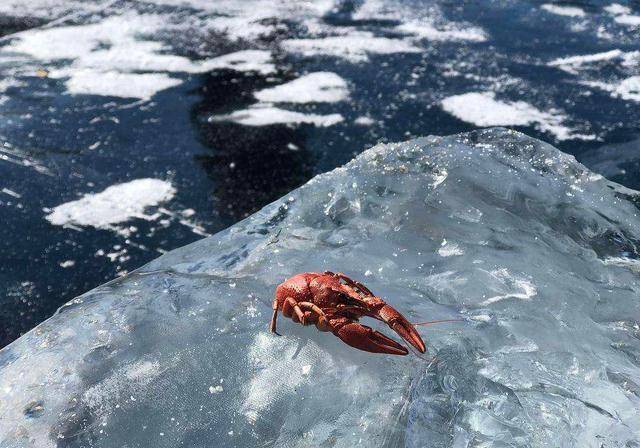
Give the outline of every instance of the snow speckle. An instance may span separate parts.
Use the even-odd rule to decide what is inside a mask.
[[[290,82],[256,92],[254,95],[259,101],[276,103],[283,102],[291,103],[338,102],[347,99],[349,94],[347,83],[343,78],[336,74],[331,72],[315,72],[303,76]]]
[[[76,262],[73,260],[65,260],[67,261],[60,262],[59,265],[60,267],[65,268],[69,268],[74,266]]]
[[[154,206],[172,199],[176,191],[168,181],[158,179],[144,178],[108,187],[103,192],[87,194],[80,199],[61,204],[53,208],[46,218],[53,225],[91,226],[96,228],[111,229],[113,225],[127,221],[133,218],[153,219],[153,216],[145,215],[144,211],[148,207]]]
[[[449,242],[445,239],[443,240],[439,249],[438,250],[438,254],[443,257],[458,256],[464,254],[464,250],[457,244]]]
[[[370,126],[374,124],[375,124],[375,120],[372,118],[368,116],[358,116],[354,121],[355,124],[362,126]]]
[[[230,114],[210,117],[210,122],[221,121],[229,121],[248,126],[262,126],[276,124],[290,124],[303,123],[312,124],[319,127],[326,127],[331,126],[343,121],[343,117],[339,114],[317,115],[319,114],[307,114],[278,108],[268,104],[259,104],[243,110],[235,111]]]
[[[224,391],[223,387],[221,385],[218,385],[214,386],[210,386],[209,389],[208,388],[210,394],[215,394],[220,393]]]

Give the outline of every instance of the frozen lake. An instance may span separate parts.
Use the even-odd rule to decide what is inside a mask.
[[[528,1],[481,1],[460,5],[449,1],[323,0],[313,1],[180,0],[117,1],[3,0],[0,4],[0,199],[0,347],[51,315],[62,304],[85,291],[136,268],[170,250],[213,234],[245,217],[315,176],[342,164],[379,141],[403,141],[415,136],[446,135],[485,126],[506,125],[553,144],[610,178],[635,189],[640,185],[640,10],[637,2],[621,3],[585,1],[558,4]]]

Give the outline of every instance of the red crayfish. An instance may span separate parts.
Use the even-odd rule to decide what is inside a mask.
[[[289,278],[277,287],[273,307],[273,313],[270,330],[276,333],[276,322],[278,311],[295,322],[305,325],[315,324],[319,331],[330,331],[348,345],[367,352],[401,355],[408,355],[408,350],[402,345],[381,333],[357,322],[360,317],[367,316],[384,322],[406,341],[423,354],[427,348],[414,326],[405,317],[379,297],[375,296],[367,287],[343,274],[327,271],[323,273],[302,273]]]

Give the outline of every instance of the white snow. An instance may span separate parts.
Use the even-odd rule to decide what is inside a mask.
[[[610,92],[611,96],[627,100],[640,102],[640,76],[632,76],[615,83],[610,82],[588,81],[583,82],[583,84]]]
[[[4,187],[1,190],[0,188],[0,192],[13,197],[17,199],[19,199],[23,196],[22,195],[8,188]]]
[[[615,96],[617,96],[623,99],[636,101],[640,102],[640,76],[634,76],[627,78],[618,84],[613,92]]]
[[[483,42],[487,40],[487,35],[481,28],[470,26],[463,28],[450,27],[443,29],[436,28],[433,24],[422,21],[409,21],[397,26],[395,29],[401,32],[417,36],[418,38],[436,41],[460,41]]]
[[[447,21],[439,7],[431,4],[374,0],[365,0],[352,15],[355,20],[388,20],[402,22],[392,30],[417,37],[419,39],[425,39],[435,41],[461,41],[482,42],[488,39],[487,33],[482,28],[465,23]]]
[[[63,60],[71,62],[67,65],[56,65],[49,70],[49,78],[66,79],[65,84],[70,94],[88,94],[148,99],[159,91],[181,84],[181,79],[169,76],[169,73],[200,73],[221,68],[226,68],[238,71],[256,71],[267,75],[275,71],[270,52],[263,50],[245,50],[202,61],[193,61],[188,58],[170,53],[164,44],[153,40],[150,36],[162,30],[166,23],[166,17],[156,14],[140,14],[130,10],[120,15],[108,17],[99,22],[90,24],[34,29],[15,34],[16,39],[2,49],[11,54],[22,54],[47,64]]]
[[[306,123],[315,125],[321,127],[328,127],[343,121],[343,117],[339,114],[317,115],[319,114],[307,114],[283,109],[275,107],[269,104],[259,104],[243,110],[235,111],[230,114],[210,117],[210,121],[229,121],[248,126],[262,126],[276,124],[287,124]]]
[[[114,71],[102,72],[91,70],[78,70],[70,74],[69,78],[65,82],[67,90],[70,94],[80,94],[110,96],[116,97],[129,98],[148,99],[158,92],[181,84],[182,80],[174,78],[162,73],[122,73]]]
[[[113,0],[95,0],[90,3],[83,0],[31,0],[27,1],[21,0],[2,0],[0,3],[0,14],[15,17],[35,17],[50,20],[64,14],[72,15],[80,11],[98,11],[104,8],[107,3],[113,2]]]
[[[616,3],[614,3],[604,8],[604,10],[614,17],[614,21],[621,24],[630,26],[635,27],[640,26],[640,15],[633,15],[632,11],[629,7]]]
[[[612,3],[612,4],[605,7],[603,9],[609,13],[613,15],[629,14],[631,13],[631,9],[627,7],[617,3]]]
[[[354,121],[355,124],[363,126],[370,126],[374,124],[375,124],[375,120],[372,118],[368,116],[358,116]]]
[[[413,44],[405,40],[382,37],[375,37],[371,32],[353,32],[343,36],[335,36],[313,39],[289,39],[282,42],[283,49],[289,52],[300,54],[307,57],[322,55],[338,57],[354,62],[363,62],[368,60],[368,54],[375,54],[415,53],[423,51]]]
[[[559,58],[551,61],[546,65],[555,66],[565,71],[576,75],[580,69],[585,65],[591,63],[612,60],[620,58],[625,58],[627,54],[619,49],[615,49],[610,51],[593,54],[581,55]]]
[[[314,102],[338,102],[347,99],[349,94],[348,89],[347,82],[337,74],[330,72],[315,72],[303,76],[290,82],[256,92],[254,95],[258,100],[265,102],[311,103]]]
[[[80,199],[61,204],[53,208],[46,218],[53,225],[91,226],[96,228],[111,229],[114,224],[122,223],[134,218],[152,219],[153,217],[144,214],[146,208],[171,200],[176,192],[170,182],[158,179],[148,178],[143,178],[111,186],[101,192],[88,194]]]
[[[523,101],[508,102],[496,100],[494,92],[471,92],[463,94],[451,96],[444,99],[441,104],[445,111],[464,121],[483,127],[490,126],[526,126],[533,125],[542,131],[552,133],[559,141],[574,138],[590,140],[596,137],[591,135],[576,134],[569,128],[562,124],[565,119],[563,115],[555,111],[542,111]]]
[[[209,392],[212,394],[220,393],[224,391],[223,387],[221,385],[217,385],[215,386],[210,386],[209,388]]]
[[[621,24],[636,27],[640,26],[640,15],[619,15],[614,18],[614,21]]]
[[[231,69],[236,71],[245,72],[254,71],[264,75],[272,74],[276,71],[270,52],[263,50],[244,50],[227,54],[209,60],[203,64],[202,71],[207,71],[215,69]]]
[[[523,300],[528,300],[537,295],[537,289],[531,281],[527,279],[515,276],[505,268],[504,268],[491,271],[487,273],[496,283],[498,289],[503,290],[504,294],[500,294],[489,298],[480,303],[480,305],[485,306],[507,299],[511,298]]]
[[[573,17],[583,17],[587,14],[585,12],[582,8],[575,6],[565,6],[550,4],[543,4],[540,8],[546,11],[557,15]]]
[[[464,250],[460,248],[458,244],[449,242],[445,239],[443,240],[439,249],[438,250],[438,254],[443,257],[458,256],[464,254]]]

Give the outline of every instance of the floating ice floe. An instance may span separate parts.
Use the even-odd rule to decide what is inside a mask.
[[[362,126],[370,126],[376,123],[376,121],[372,118],[368,116],[358,116],[354,121],[355,124]]]
[[[554,59],[547,64],[551,66],[557,67],[569,73],[576,74],[580,72],[583,68],[587,67],[591,64],[605,61],[620,60],[623,65],[631,65],[637,57],[637,52],[632,52],[626,53],[618,49],[614,49],[606,52],[592,54],[572,56]]]
[[[176,192],[175,188],[168,181],[157,179],[148,178],[139,179],[111,186],[98,193],[87,194],[80,199],[64,203],[53,208],[46,218],[52,225],[81,227],[88,226],[104,229],[113,229],[115,225],[128,221],[133,218],[148,219],[154,219],[153,215],[146,214],[145,210],[149,207],[156,206],[172,199]]]
[[[347,99],[349,94],[347,82],[343,78],[336,74],[331,72],[314,72],[280,85],[258,91],[254,95],[258,100],[268,103],[277,103],[281,102],[290,103],[337,102]]]
[[[583,84],[610,92],[612,96],[626,100],[640,102],[640,76],[633,76],[615,83],[611,83],[592,81],[585,81]]]
[[[230,69],[242,72],[249,72],[254,71],[263,75],[267,75],[275,72],[276,68],[270,52],[265,50],[242,50],[236,52],[227,54],[208,60],[202,67],[202,71],[206,71],[218,69]]]
[[[258,104],[246,109],[235,111],[226,115],[216,115],[209,118],[209,122],[214,122],[229,121],[248,126],[263,126],[275,124],[294,124],[301,123],[312,124],[316,126],[323,127],[331,126],[343,121],[342,115],[336,113],[324,115],[297,112],[283,109],[267,104]]]
[[[572,17],[582,17],[586,16],[585,11],[581,8],[577,6],[568,6],[552,4],[543,4],[540,8],[548,12],[558,15]]]
[[[435,41],[458,41],[481,42],[488,40],[487,35],[481,28],[472,26],[464,27],[459,27],[449,26],[442,29],[438,29],[432,23],[417,21],[409,21],[395,27],[394,29],[401,32],[413,35],[421,39],[425,39]]]
[[[434,41],[454,41],[483,42],[488,40],[488,35],[482,28],[466,23],[453,22],[445,19],[436,4],[431,4],[377,0],[365,0],[352,15],[354,19],[365,21],[370,20],[387,20],[400,23],[392,27],[393,31],[411,35],[419,39],[424,39]]]
[[[632,101],[640,101],[640,76],[635,75],[623,77],[626,74],[633,73],[637,73],[637,68],[640,68],[640,51],[634,51],[624,52],[617,49],[611,51],[587,55],[582,55],[559,58],[549,62],[548,65],[557,67],[569,73],[576,75],[580,75],[582,78],[579,82],[585,85],[607,91],[614,97]],[[593,79],[600,73],[598,63],[609,62],[618,64],[617,67],[622,76],[619,75],[606,81]]]
[[[255,71],[265,75],[276,71],[269,51],[261,50],[244,50],[200,61],[169,53],[165,44],[150,37],[166,26],[166,17],[159,14],[142,14],[127,9],[123,13],[105,18],[98,22],[83,25],[61,26],[34,29],[15,34],[15,38],[1,50],[7,54],[21,54],[44,63],[49,77],[64,80],[68,92],[72,94],[88,94],[131,98],[148,99],[159,91],[182,84],[183,80],[170,74],[191,73],[200,73],[223,68],[239,71]],[[70,61],[62,65],[60,61]]]
[[[281,45],[287,51],[309,57],[314,56],[330,56],[342,58],[355,63],[367,61],[370,55],[375,54],[418,53],[422,51],[419,47],[408,41],[396,38],[378,37],[369,32],[359,31],[345,35],[306,39],[292,39],[284,40]]]
[[[523,101],[500,101],[495,98],[495,92],[472,92],[463,94],[451,96],[442,100],[442,108],[447,112],[462,120],[482,127],[491,126],[534,126],[544,132],[549,132],[559,140],[575,139],[590,140],[595,139],[595,135],[580,134],[563,124],[566,116],[556,111],[547,112],[539,110],[532,105]]]
[[[138,73],[105,72],[90,70],[75,70],[69,77],[65,83],[68,93],[73,94],[101,95],[115,97],[128,98],[149,99],[158,92],[181,84],[183,80],[174,78],[162,73],[146,73],[142,74]]]
[[[627,26],[636,27],[640,26],[640,15],[636,15],[632,14],[632,10],[627,6],[622,5],[617,3],[613,3],[603,9],[613,16],[615,22]]]

